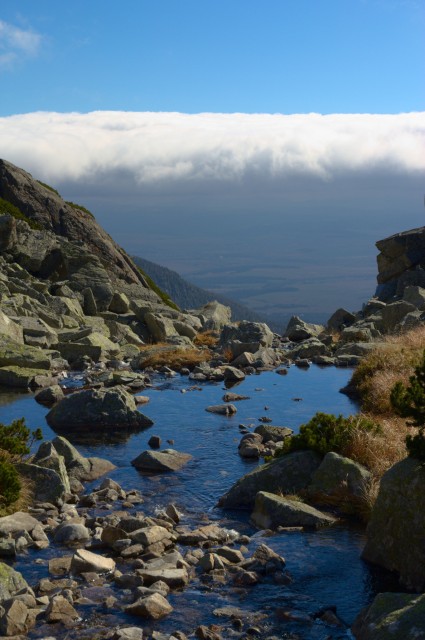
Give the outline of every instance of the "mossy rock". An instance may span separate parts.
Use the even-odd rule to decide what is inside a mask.
[[[417,595],[402,593],[381,593],[376,596],[371,606],[361,612],[353,626],[353,632],[356,640],[425,640],[425,594]]]
[[[219,506],[232,509],[248,508],[254,505],[256,495],[260,490],[276,494],[278,493],[291,494],[297,493],[305,489],[310,484],[312,476],[321,463],[322,457],[313,451],[295,451],[287,454],[268,463],[258,467],[238,480],[219,501]]]
[[[28,584],[21,574],[3,562],[0,562],[0,603],[12,597],[15,593],[24,588],[28,587]]]
[[[389,469],[382,478],[377,499],[373,508],[367,531],[367,542],[362,555],[364,559],[398,573],[402,584],[410,589],[421,591],[425,588],[425,547],[424,542],[425,520],[425,464],[409,456]]]

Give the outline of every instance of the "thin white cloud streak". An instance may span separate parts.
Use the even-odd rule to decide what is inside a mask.
[[[183,184],[188,191],[197,183],[239,183],[256,177],[261,181],[276,181],[293,176],[312,176],[328,181],[347,175],[368,172],[415,174],[425,170],[425,113],[410,113],[394,115],[346,114],[321,115],[317,114],[284,115],[278,114],[197,114],[99,111],[85,114],[42,112],[0,118],[0,156],[25,168],[38,177],[58,183],[73,181],[95,181],[100,176],[120,171],[128,172],[140,186],[160,186],[171,183]]]
[[[25,30],[4,21],[0,20],[0,68],[6,68],[10,67],[23,56],[33,56],[37,54],[42,41],[41,35],[29,29]]]

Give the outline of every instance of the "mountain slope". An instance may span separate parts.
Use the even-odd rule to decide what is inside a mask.
[[[172,298],[181,309],[195,309],[200,307],[213,300],[215,300],[231,308],[232,312],[232,320],[266,321],[253,311],[248,308],[233,301],[221,295],[206,290],[192,284],[183,278],[176,272],[167,268],[147,260],[138,256],[131,256],[134,263],[143,269],[144,272],[154,280],[156,284]]]

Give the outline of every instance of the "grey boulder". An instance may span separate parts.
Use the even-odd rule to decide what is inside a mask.
[[[192,459],[192,455],[169,449],[161,451],[152,451],[148,450],[143,452],[136,458],[131,461],[131,464],[139,470],[142,471],[159,473],[176,471],[182,468],[188,461]]]
[[[136,432],[152,425],[152,421],[137,410],[137,406],[132,396],[122,388],[115,388],[111,390],[101,389],[97,390],[93,389],[85,390],[67,396],[50,410],[46,417],[49,426],[57,432],[74,432],[85,429],[98,430],[105,432],[121,431]]]
[[[255,525],[261,528],[275,528],[279,526],[288,527],[303,527],[316,529],[323,526],[333,524],[337,519],[323,513],[303,502],[296,500],[289,499],[266,492],[260,492],[256,495],[254,510],[251,515],[251,519]]]

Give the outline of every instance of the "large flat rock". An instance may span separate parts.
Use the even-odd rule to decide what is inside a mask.
[[[180,452],[171,449],[167,449],[162,451],[153,451],[147,450],[143,452],[130,463],[140,471],[153,472],[169,472],[176,471],[182,468],[193,457],[189,454]]]
[[[264,529],[282,527],[302,527],[315,529],[335,523],[336,519],[319,511],[313,507],[298,500],[290,500],[286,498],[265,492],[259,492],[256,497],[254,510],[251,515],[251,519],[257,527]]]

